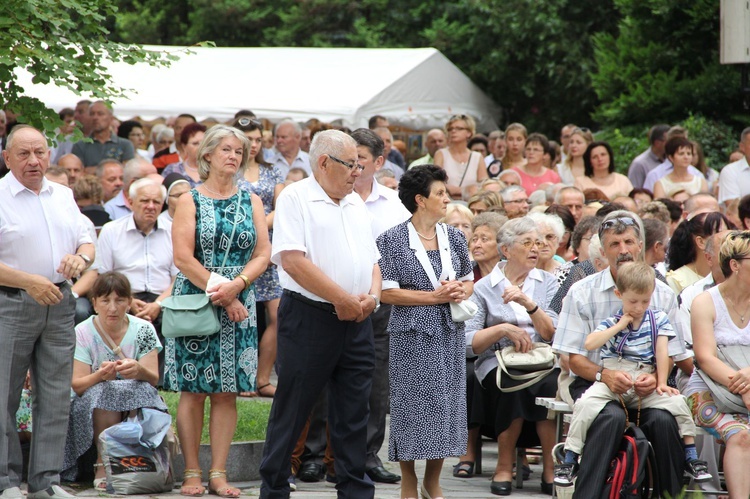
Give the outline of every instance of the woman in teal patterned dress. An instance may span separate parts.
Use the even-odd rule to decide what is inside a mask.
[[[270,247],[262,202],[257,196],[238,189],[235,179],[246,167],[249,156],[249,144],[241,131],[218,124],[207,132],[198,151],[198,167],[203,184],[179,199],[172,229],[175,263],[179,270],[172,295],[211,293],[212,303],[220,309],[221,330],[213,335],[167,339],[165,366],[165,386],[181,393],[177,414],[177,425],[186,467],[181,493],[190,496],[202,495],[204,490],[198,456],[206,397],[211,398],[210,433],[212,459],[208,485],[209,491],[223,497],[239,497],[240,490],[228,485],[226,478],[226,462],[237,419],[236,400],[237,392],[256,390],[257,350],[257,332],[253,283],[269,265]],[[221,267],[226,254],[226,265]]]

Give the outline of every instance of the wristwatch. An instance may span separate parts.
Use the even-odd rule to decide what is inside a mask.
[[[376,295],[372,294],[370,295],[375,301],[376,305],[373,311],[373,312],[377,312],[379,309],[381,305],[380,300]]]
[[[84,254],[76,254],[76,256],[81,257],[85,263],[87,267],[91,265],[91,258]]]
[[[602,380],[602,375],[604,368],[602,365],[597,372],[595,376],[595,380],[598,382],[601,382]]]

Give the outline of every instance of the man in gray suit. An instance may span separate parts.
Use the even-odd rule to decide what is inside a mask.
[[[69,188],[46,181],[44,175],[49,165],[50,154],[45,137],[34,128],[20,124],[11,131],[3,157],[11,172],[0,180],[0,399],[6,408],[0,419],[0,494],[3,499],[21,499],[22,453],[15,429],[15,417],[27,372],[30,368],[34,403],[32,415],[34,426],[29,465],[28,480],[28,499],[68,498],[74,497],[60,487],[59,469],[62,463],[67,429],[75,337],[74,330],[75,299],[72,294],[70,279],[79,276],[91,263],[95,255],[95,250]]]

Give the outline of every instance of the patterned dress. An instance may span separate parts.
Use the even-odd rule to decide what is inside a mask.
[[[94,433],[92,416],[94,409],[121,412],[150,407],[166,411],[167,407],[153,386],[144,381],[121,379],[119,375],[116,380],[98,383],[87,389],[80,398],[71,391],[72,396],[62,475],[64,480],[75,481],[77,473],[76,460],[92,446]],[[75,359],[91,366],[92,372],[96,372],[103,362],[113,362],[119,359],[95,329],[93,316],[76,326],[76,342]],[[119,345],[125,357],[138,360],[153,350],[161,351],[162,347],[152,324],[142,319],[128,315],[129,326]]]
[[[389,461],[405,461],[460,456],[465,453],[468,436],[466,414],[466,369],[464,324],[452,321],[449,304],[426,306],[394,306],[388,326],[389,339],[390,416]],[[383,281],[397,281],[400,289],[433,291],[434,287],[409,245],[408,220],[381,234],[376,242],[382,258],[379,263]],[[447,226],[452,265],[459,279],[472,273],[466,241],[462,233],[453,227]],[[440,276],[442,268],[439,250],[426,251],[436,276]]]
[[[254,193],[260,197],[263,203],[265,215],[268,215],[274,208],[274,193],[276,185],[284,183],[284,179],[279,167],[275,166],[259,166],[259,180],[252,183],[244,179],[238,180],[238,186],[248,192]],[[256,301],[263,302],[280,298],[282,293],[282,289],[280,285],[277,269],[274,264],[269,264],[267,270],[255,281],[256,295]],[[269,228],[269,240],[272,240],[273,231]]]
[[[256,323],[255,293],[252,286],[237,296],[249,312],[248,318],[238,323],[231,321],[223,308],[220,308],[221,331],[210,336],[189,336],[166,340],[165,371],[165,387],[170,390],[197,393],[243,392],[255,390],[256,381],[258,337]],[[226,200],[213,199],[193,190],[190,192],[196,207],[195,258],[208,270],[232,279],[240,274],[250,259],[256,244],[256,234],[250,197],[242,190]],[[177,275],[172,295],[200,294],[205,291],[192,284],[182,272]],[[228,245],[238,208],[238,197],[241,193],[239,218],[230,249]],[[226,265],[221,271],[221,265],[228,250]]]

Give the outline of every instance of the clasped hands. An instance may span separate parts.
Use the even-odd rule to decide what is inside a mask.
[[[447,303],[451,302],[458,303],[466,299],[466,291],[461,281],[451,280],[440,281],[441,286],[436,289],[433,293],[439,304],[440,303]]]
[[[362,322],[373,312],[376,306],[375,299],[368,294],[351,295],[347,294],[345,298],[333,304],[335,308],[337,317],[343,321],[349,321]]]
[[[141,366],[135,359],[120,359],[116,361],[108,361],[102,362],[97,372],[98,372],[103,382],[116,379],[118,374],[125,379],[137,379],[141,371]]]
[[[635,380],[626,372],[612,369],[604,369],[602,373],[602,380],[609,388],[613,392],[617,394],[625,394],[629,389],[634,389],[635,393],[640,397],[648,396],[656,390],[658,394],[679,395],[679,391],[674,388],[670,387],[665,383],[661,384],[658,383],[655,375],[643,373],[638,376]]]
[[[223,307],[226,311],[227,315],[232,322],[241,322],[246,319],[249,315],[247,310],[237,297],[240,292],[244,290],[244,285],[240,285],[235,281],[226,281],[207,289],[206,292],[211,294],[210,298],[213,305]]]

